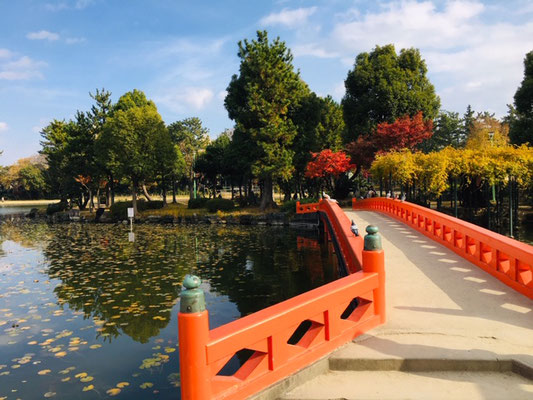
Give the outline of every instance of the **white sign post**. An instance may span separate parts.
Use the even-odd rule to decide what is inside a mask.
[[[128,215],[129,220],[130,218],[130,232],[132,231],[133,227],[134,212],[134,208],[129,208],[127,209]]]

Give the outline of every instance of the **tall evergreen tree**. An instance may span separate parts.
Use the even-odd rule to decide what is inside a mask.
[[[345,137],[345,143],[353,142],[361,135],[371,133],[379,123],[385,122],[392,123],[398,118],[406,116],[413,116],[421,110],[425,119],[432,119],[436,117],[440,107],[440,100],[426,75],[427,67],[418,50],[413,48],[403,49],[397,54],[393,45],[390,44],[382,47],[378,46],[370,53],[361,53],[356,57],[354,68],[348,72],[345,82],[346,93],[342,101],[346,126]]]
[[[515,94],[514,99],[515,116],[511,119],[510,134],[510,139],[513,144],[521,144],[526,143],[533,144],[533,51],[530,51],[526,56],[524,60],[524,78],[521,83]]]
[[[276,206],[273,197],[273,183],[275,179],[287,180],[291,177],[293,153],[291,146],[298,131],[291,118],[304,95],[308,93],[308,88],[300,78],[299,72],[294,70],[292,63],[293,57],[286,45],[278,38],[270,42],[266,31],[257,31],[257,40],[239,42],[238,55],[241,61],[239,75],[233,75],[227,90],[225,105],[230,118],[236,122],[236,129],[249,137],[256,157],[252,165],[252,172],[263,181],[263,189],[260,207],[264,209]]]

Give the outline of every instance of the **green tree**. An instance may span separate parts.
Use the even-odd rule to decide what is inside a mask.
[[[219,137],[207,146],[204,153],[199,156],[194,169],[198,172],[203,173],[211,185],[214,198],[216,195],[217,180],[220,175],[224,176],[229,175],[229,171],[227,163],[227,154],[231,139],[226,133],[222,133]]]
[[[370,53],[361,53],[356,57],[354,68],[348,72],[345,82],[346,93],[342,101],[346,126],[345,137],[345,143],[353,142],[362,134],[370,133],[381,122],[391,123],[395,120],[406,115],[413,116],[421,110],[425,119],[432,119],[436,117],[440,106],[440,100],[426,75],[427,71],[426,63],[421,56],[418,49],[402,49],[398,56],[393,45],[390,44],[382,47],[378,46]]]
[[[289,179],[293,170],[292,161],[294,152],[290,149],[297,132],[296,127],[291,118],[298,106],[302,97],[308,93],[308,88],[292,65],[293,57],[286,45],[278,38],[270,42],[266,31],[257,31],[257,40],[239,42],[238,55],[241,61],[239,75],[233,75],[227,90],[225,105],[230,118],[236,122],[236,129],[250,137],[256,157],[252,165],[252,172],[261,179],[263,186],[261,204],[262,209],[275,207],[273,196],[273,181],[278,178],[285,181]]]
[[[515,93],[514,100],[515,116],[511,119],[510,134],[510,139],[513,144],[521,144],[526,143],[533,144],[533,51],[526,54],[524,61],[524,78],[520,86]]]
[[[208,129],[203,127],[200,118],[194,117],[172,123],[168,127],[173,143],[177,144],[183,156],[189,185],[190,198],[194,198],[194,165],[196,158],[205,148],[210,142]],[[175,183],[173,186],[173,202],[175,202]]]
[[[130,179],[132,192],[132,203],[136,214],[137,212],[137,190],[140,184],[146,180],[154,177],[156,172],[155,157],[158,142],[166,129],[165,125],[154,103],[146,98],[143,92],[135,90],[123,95],[117,103],[111,115],[107,119],[104,130],[105,141],[110,147],[113,161],[118,167],[119,174]]]
[[[434,127],[433,136],[422,144],[421,146],[425,152],[440,150],[448,146],[455,148],[459,148],[464,146],[466,139],[464,126],[464,122],[457,112],[441,111],[434,121]]]

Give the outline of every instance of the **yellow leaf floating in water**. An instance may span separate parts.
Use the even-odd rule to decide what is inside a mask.
[[[122,388],[130,385],[129,384],[128,382],[121,382],[116,385],[118,388]]]
[[[113,388],[108,390],[105,392],[111,396],[114,396],[119,394],[121,391],[121,389],[117,388]]]
[[[67,378],[62,378],[61,380],[62,382],[66,382],[70,380],[72,378],[69,377],[65,377]]]
[[[42,370],[38,372],[38,375],[45,375],[51,372],[51,370],[49,369],[44,369],[46,370]]]
[[[103,346],[99,344],[95,344],[88,347],[91,349],[97,349]]]
[[[158,320],[165,321],[166,319],[166,318],[159,316],[154,316],[153,318],[154,320]]]
[[[50,398],[55,396],[57,394],[54,392],[48,392],[44,394],[45,399],[46,398]]]
[[[75,378],[83,378],[89,375],[85,372],[81,372],[83,373],[79,373],[75,375]]]
[[[66,356],[67,352],[66,351],[62,351],[57,353],[56,352],[55,357],[59,357],[60,358]]]
[[[153,387],[153,383],[147,382],[146,382],[140,385],[140,387],[141,389],[145,389]]]
[[[89,391],[94,389],[94,385],[90,384],[92,385],[85,386],[82,390],[84,392]]]
[[[91,376],[87,376],[85,377],[80,379],[80,381],[85,383],[88,382],[93,381],[94,378]]]
[[[171,353],[176,351],[176,349],[172,347],[165,347],[165,352],[167,353]]]
[[[28,342],[28,345],[35,345],[39,342],[35,341],[32,341]]]

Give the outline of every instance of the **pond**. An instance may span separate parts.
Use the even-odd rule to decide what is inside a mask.
[[[336,259],[318,244],[316,233],[301,238],[296,231],[284,228],[229,226],[168,226],[136,225],[134,242],[129,242],[127,226],[82,224],[48,225],[44,223],[2,223],[0,233],[0,399],[27,399],[46,398],[67,399],[134,398],[179,399],[179,368],[177,326],[178,300],[184,275],[193,272],[202,278],[212,328],[213,328],[338,278]]]

